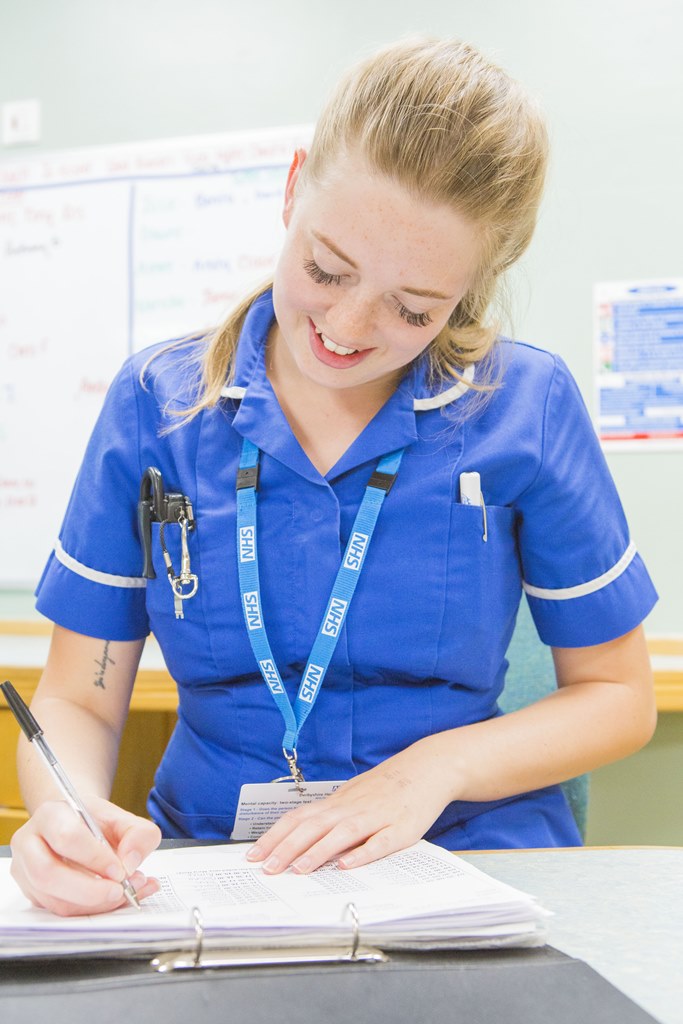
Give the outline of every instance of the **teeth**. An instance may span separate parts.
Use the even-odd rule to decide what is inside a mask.
[[[327,350],[333,353],[344,356],[353,354],[359,350],[353,349],[338,345],[324,335],[320,330],[316,329],[316,333],[320,336],[324,346]]]

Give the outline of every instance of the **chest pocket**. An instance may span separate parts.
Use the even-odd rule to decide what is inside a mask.
[[[439,646],[438,673],[443,677],[456,680],[468,688],[483,689],[498,677],[514,622],[521,591],[521,572],[517,544],[515,511],[512,507],[489,505],[485,509],[452,501],[451,506],[447,570],[447,589],[442,634]]]
[[[379,517],[348,619],[349,655],[356,675],[391,683],[397,681],[422,682],[434,676],[443,619],[447,585],[447,560],[450,514],[449,477],[444,473],[433,475],[426,487],[421,466],[404,459],[397,483],[388,495]]]

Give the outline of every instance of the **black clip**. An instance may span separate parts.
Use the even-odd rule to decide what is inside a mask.
[[[151,524],[157,522],[162,524],[171,523],[185,523],[188,530],[193,530],[196,524],[190,499],[181,493],[165,492],[162,475],[157,467],[148,467],[143,474],[141,481],[138,508],[138,528],[143,550],[144,561],[142,575],[146,579],[157,579],[153,566],[152,551]]]
[[[259,469],[258,462],[254,467],[238,468],[236,484],[236,490],[251,488],[258,491]]]
[[[392,487],[397,477],[397,473],[390,474],[375,470],[373,473],[368,482],[368,486],[383,490],[388,494]]]

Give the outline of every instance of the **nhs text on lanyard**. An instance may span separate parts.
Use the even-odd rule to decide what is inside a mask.
[[[261,673],[284,719],[283,753],[291,774],[282,780],[293,779],[301,797],[309,789],[311,798],[318,798],[338,787],[339,783],[307,783],[306,788],[296,757],[298,735],[313,707],[338,641],[364,562],[382,504],[396,477],[404,450],[399,450],[381,458],[367,485],[320,627],[303,674],[293,707],[290,701],[272,653],[264,624],[259,581],[256,512],[260,449],[244,438],[237,480],[237,542],[239,579],[243,611],[249,639]],[[242,786],[233,838],[254,838],[272,822],[264,821],[250,831],[244,823],[240,832],[240,809],[247,804],[245,789],[253,798],[262,785]],[[323,786],[328,790],[314,795],[313,788]],[[276,819],[287,807],[271,812]]]

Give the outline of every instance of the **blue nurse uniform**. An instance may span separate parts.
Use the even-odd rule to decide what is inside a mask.
[[[641,623],[657,596],[631,540],[617,494],[576,386],[561,359],[521,343],[501,342],[495,355],[501,383],[485,401],[463,385],[433,389],[422,359],[409,369],[398,389],[325,478],[318,474],[295,439],[266,376],[263,350],[274,312],[268,292],[252,305],[239,340],[235,377],[218,405],[171,432],[168,410],[188,403],[187,349],[159,350],[142,387],[138,375],[150,351],[131,357],[112,384],[77,478],[60,536],[38,587],[38,608],[46,617],[75,632],[111,640],[133,640],[154,632],[179,691],[178,723],[155,778],[148,809],[168,837],[229,838],[241,785],[282,776],[282,719],[256,665],[241,609],[236,552],[236,477],[242,440],[245,436],[261,449],[258,520],[262,610],[273,654],[292,702],[312,646],[365,488],[380,455],[406,447],[398,478],[384,502],[358,585],[323,685],[299,740],[299,761],[306,780],[350,778],[427,735],[493,717],[505,679],[506,653],[523,589],[543,642],[560,647],[594,645],[622,635]],[[559,786],[488,803],[452,802],[426,835],[448,849],[573,845],[581,841]],[[184,603],[184,619],[176,619],[156,526],[152,544],[157,580],[145,580],[136,513],[141,475],[149,465],[160,468],[167,490],[181,491],[191,499],[198,526],[189,536],[192,570],[200,577],[197,595]],[[463,472],[479,472],[486,509],[486,541],[481,507],[460,503],[459,478]],[[180,563],[179,528],[164,531],[175,567]]]

